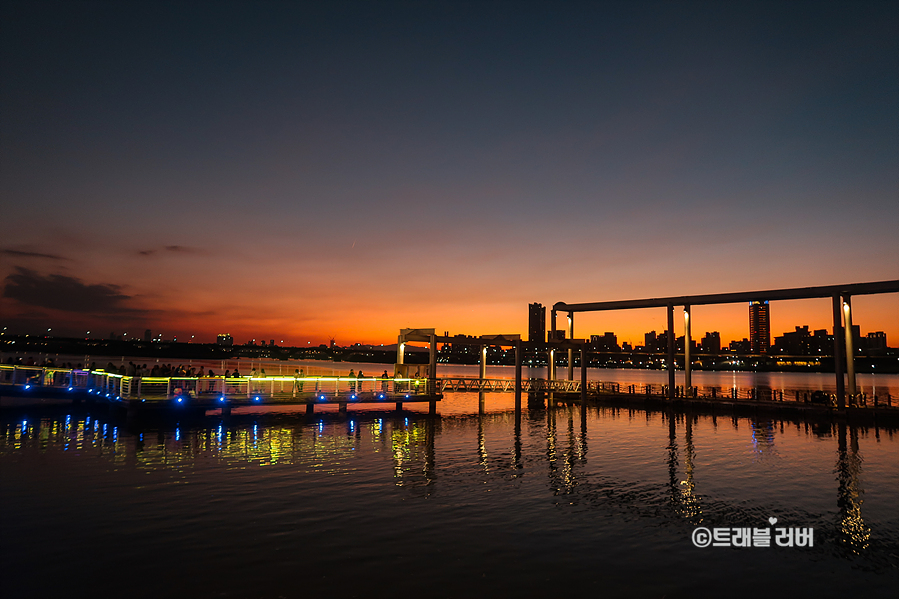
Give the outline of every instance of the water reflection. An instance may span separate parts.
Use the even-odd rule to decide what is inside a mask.
[[[839,486],[838,491],[839,523],[839,541],[853,553],[858,554],[870,546],[871,530],[865,523],[861,513],[863,490],[860,482],[862,466],[862,459],[859,453],[858,432],[854,427],[848,430],[849,442],[847,448],[847,425],[841,422],[838,426],[838,457],[836,471]]]
[[[546,495],[601,511],[627,514],[627,518],[648,519],[662,526],[758,526],[771,514],[773,503],[762,483],[747,501],[719,496],[730,475],[703,469],[697,458],[697,443],[704,459],[721,452],[735,460],[741,455],[709,445],[711,436],[730,439],[748,455],[743,469],[772,456],[785,461],[804,450],[801,444],[783,445],[782,435],[808,440],[806,444],[828,443],[837,458],[828,493],[837,492],[836,510],[818,513],[797,498],[792,506],[777,505],[777,515],[787,515],[798,525],[815,526],[816,547],[835,545],[875,566],[894,564],[897,546],[888,520],[878,542],[872,541],[883,520],[866,521],[862,510],[864,494],[860,437],[867,436],[867,429],[844,423],[810,423],[760,418],[724,418],[672,411],[596,409],[575,405],[556,409],[528,411],[524,432],[520,414],[480,414],[454,419],[446,432],[443,418],[371,415],[303,421],[287,418],[235,418],[141,428],[125,427],[115,419],[72,413],[56,417],[22,418],[3,422],[0,438],[0,459],[27,460],[30,455],[55,453],[100,459],[120,467],[183,476],[188,470],[219,465],[229,468],[292,466],[295,471],[331,475],[346,474],[360,469],[383,470],[393,485],[430,497],[441,474],[456,485],[458,471],[440,470],[437,453],[464,442],[466,464],[452,468],[471,468],[481,483],[522,477],[529,471],[547,474],[538,477]],[[616,464],[607,463],[602,441],[633,433],[640,426],[661,441]],[[773,475],[787,480],[793,475],[789,463]],[[874,484],[888,487],[896,482],[880,478]],[[696,476],[699,469],[707,486],[700,489]],[[893,441],[893,429],[886,429],[885,442]]]
[[[767,419],[752,419],[750,422],[752,433],[752,442],[753,450],[759,459],[766,457],[776,456],[775,443],[775,424],[773,420]]]

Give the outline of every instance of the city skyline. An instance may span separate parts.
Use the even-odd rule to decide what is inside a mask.
[[[64,334],[161,331],[168,337],[213,341],[218,333],[303,345],[331,339],[390,344],[400,328],[432,327],[469,334],[527,333],[526,304],[603,301],[899,279],[899,39],[899,6],[881,2],[704,3],[519,3],[371,4],[6,2],[0,59],[0,185],[5,225],[0,250],[0,324],[11,332]],[[666,329],[664,309],[577,316],[576,337],[615,331],[619,339],[637,345],[646,331]],[[805,323],[812,329],[832,328],[831,305],[825,300],[771,302],[771,334]],[[693,337],[718,330],[723,344],[746,335],[746,305],[693,307]],[[899,340],[899,296],[854,298],[854,324]]]

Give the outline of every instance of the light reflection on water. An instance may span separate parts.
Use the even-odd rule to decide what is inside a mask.
[[[113,417],[74,412],[7,417],[0,421],[3,539],[3,572],[33,573],[50,565],[56,575],[33,588],[24,576],[5,577],[16,597],[66,594],[66,581],[89,569],[93,574],[90,591],[137,596],[306,596],[317,591],[336,596],[407,596],[403,589],[418,588],[422,596],[536,596],[573,586],[612,596],[653,595],[754,596],[759,588],[734,583],[749,578],[771,589],[799,588],[831,597],[838,592],[893,596],[899,564],[899,440],[894,429],[850,426],[844,423],[740,418],[630,409],[564,407],[549,411],[495,412],[477,416],[477,396],[450,398],[464,414],[434,418],[412,413],[363,412],[306,419],[296,414],[261,410],[193,422],[128,424]],[[786,526],[815,527],[814,548],[697,549],[689,539],[694,527],[764,526],[772,515]]]

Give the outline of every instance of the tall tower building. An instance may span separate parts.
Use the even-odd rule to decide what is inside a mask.
[[[538,341],[541,343],[546,343],[546,308],[539,303],[529,304],[528,340],[531,342]]]
[[[749,326],[750,332],[749,337],[751,354],[767,354],[770,346],[769,306],[768,301],[751,301],[749,308]]]

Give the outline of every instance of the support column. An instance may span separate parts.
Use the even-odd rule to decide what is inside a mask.
[[[522,354],[521,339],[516,340],[515,351],[515,385],[514,389],[515,397],[515,412],[520,414],[521,407],[522,387],[521,379],[522,373]]]
[[[437,376],[437,361],[436,334],[431,334],[429,337],[429,368],[428,375],[429,381],[432,385],[432,392],[435,392],[434,386]]]
[[[403,369],[399,368],[404,365],[404,350],[405,346],[404,337],[402,334],[398,336],[397,351],[397,358],[394,376],[400,375],[401,377],[405,378],[405,372],[399,372]]]
[[[847,388],[846,390],[850,399],[850,404],[855,405],[855,396],[857,392],[854,362],[854,354],[855,356],[853,333],[851,303],[851,296],[847,294],[843,298],[842,304],[844,319],[845,349],[846,355]]]
[[[486,379],[486,363],[487,345],[480,345],[480,362],[479,379],[482,381]]]
[[[841,299],[839,295],[834,295],[832,299],[833,313],[833,326],[834,348],[833,355],[836,380],[836,385],[838,408],[845,409],[844,357],[843,359],[843,347],[844,341],[842,337],[841,314]]]
[[[581,401],[585,403],[587,396],[587,367],[586,344],[581,346],[580,354],[581,366]]]
[[[555,381],[555,349],[551,347],[548,351],[548,371],[547,375],[548,377],[548,381]]]
[[[684,387],[686,396],[691,397],[692,395],[691,368],[691,309],[690,305],[684,305],[684,312],[685,338],[684,364],[685,378],[685,383]]]
[[[550,337],[549,341],[552,342],[556,341],[556,330],[557,314],[554,308],[551,312],[551,324]]]
[[[672,401],[675,397],[675,350],[674,319],[674,306],[670,304],[667,307],[667,313],[668,329],[667,333],[668,387],[668,399]]]
[[[573,381],[574,372],[573,355],[573,348],[569,346],[568,353],[568,380]],[[569,326],[568,335],[569,341],[574,339],[574,312],[568,312],[568,322]]]

